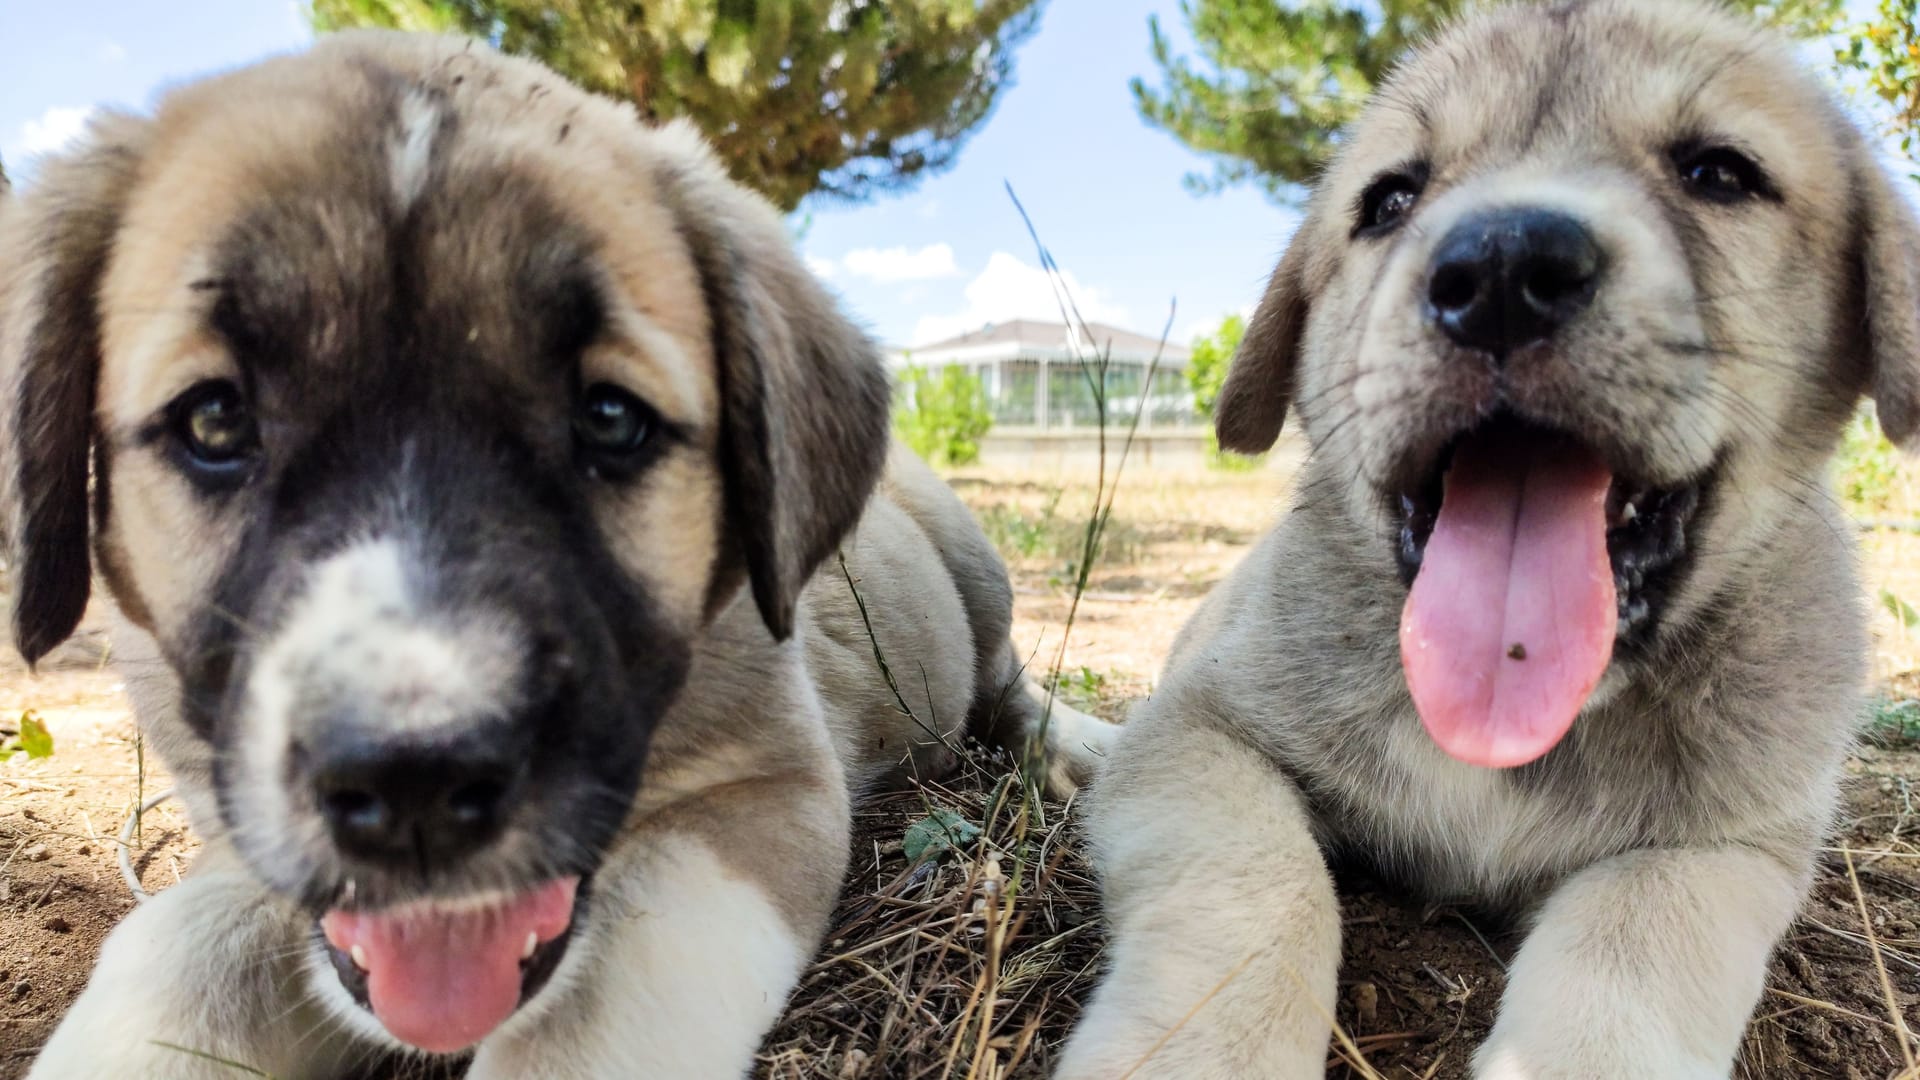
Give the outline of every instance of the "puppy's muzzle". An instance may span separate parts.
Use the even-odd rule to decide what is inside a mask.
[[[1530,207],[1511,207],[1477,213],[1457,223],[1436,248],[1428,275],[1425,306],[1428,319],[1455,344],[1501,361],[1518,350],[1546,342],[1590,304],[1601,282],[1603,263],[1601,251],[1591,231],[1577,219],[1563,213]]]
[[[1582,323],[1606,284],[1607,259],[1593,231],[1577,216],[1536,206],[1508,206],[1471,213],[1442,234],[1429,260],[1421,303],[1434,337],[1454,344],[1435,373],[1459,373],[1458,360],[1474,365],[1469,419],[1451,418],[1436,452],[1410,439],[1400,474],[1413,480],[1397,493],[1398,559],[1410,588],[1400,627],[1403,663],[1414,704],[1437,745],[1461,760],[1484,767],[1515,767],[1541,758],[1563,739],[1612,662],[1618,644],[1640,645],[1683,564],[1705,474],[1666,487],[1635,471],[1629,434],[1592,421],[1602,411],[1592,370],[1605,362],[1582,345]]]
[[[473,855],[497,838],[522,796],[528,769],[522,734],[529,726],[512,722],[452,725],[443,729],[382,735],[370,724],[346,723],[332,726],[316,746],[302,746],[294,756],[295,775],[309,785],[335,846],[355,859],[392,868],[419,870],[424,879]]]

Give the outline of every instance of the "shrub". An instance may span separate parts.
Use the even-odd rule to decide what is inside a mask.
[[[1196,338],[1191,346],[1186,373],[1197,409],[1210,425],[1207,435],[1207,461],[1211,467],[1227,471],[1249,471],[1263,464],[1264,455],[1242,455],[1221,450],[1211,429],[1215,406],[1233,356],[1244,334],[1244,321],[1240,315],[1233,314],[1226,317],[1214,333]]]
[[[1869,407],[1862,407],[1845,427],[1834,467],[1836,484],[1847,507],[1856,514],[1870,517],[1884,515],[1892,506],[1900,492],[1900,459],[1897,451],[1885,437]]]
[[[979,439],[992,427],[992,416],[981,378],[963,367],[949,365],[931,371],[910,365],[903,371],[898,386],[894,423],[898,436],[927,461],[938,466],[962,466],[977,461],[980,452]]]

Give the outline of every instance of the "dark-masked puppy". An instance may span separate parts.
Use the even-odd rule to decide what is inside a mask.
[[[1218,408],[1220,442],[1247,451],[1271,445],[1291,401],[1313,450],[1292,510],[1186,627],[1153,700],[1131,719],[1089,806],[1114,933],[1110,971],[1069,1047],[1065,1077],[1149,1076],[1274,1078],[1323,1075],[1341,936],[1326,857],[1355,861],[1430,898],[1526,911],[1531,921],[1475,1075],[1505,1080],[1727,1076],[1774,943],[1795,915],[1828,822],[1864,679],[1867,637],[1846,522],[1828,493],[1824,465],[1852,408],[1869,393],[1890,436],[1911,445],[1920,426],[1920,231],[1855,129],[1784,44],[1732,15],[1692,4],[1594,0],[1485,12],[1415,54],[1378,94],[1319,183],[1237,356]]]
[[[770,207],[731,184],[688,128],[651,129],[539,68],[461,40],[358,34],[170,93],[153,119],[111,116],[5,208],[0,237],[16,642],[31,661],[69,635],[89,599],[89,545],[127,623],[117,642],[145,731],[174,772],[207,848],[187,881],[140,907],[108,940],[93,980],[35,1065],[34,1077],[226,1076],[216,1057],[284,1077],[337,1077],[386,1052],[471,1060],[471,1077],[738,1076],[818,941],[846,862],[849,794],[904,765],[935,773],[949,755],[900,712],[878,671],[849,577],[891,662],[926,673],[903,691],[921,721],[969,718],[1021,737],[1035,716],[1009,644],[1011,591],[994,553],[950,491],[907,454],[888,459],[888,388],[874,350],[803,271]]]

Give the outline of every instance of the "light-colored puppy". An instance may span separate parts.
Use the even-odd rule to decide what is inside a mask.
[[[908,454],[888,458],[888,388],[875,350],[806,274],[771,208],[732,184],[688,128],[652,129],[536,66],[461,40],[360,33],[172,92],[151,119],[110,115],[2,211],[0,297],[17,644],[36,660],[71,632],[89,597],[89,543],[126,623],[116,641],[144,731],[174,774],[205,847],[188,879],[139,907],[108,939],[93,979],[33,1066],[34,1078],[228,1077],[230,1061],[280,1077],[344,1077],[385,1056],[446,1063],[473,1078],[741,1076],[822,933],[848,857],[850,793],[900,771],[939,772],[964,732],[1025,736],[1037,714],[1010,646],[1011,590],[996,555],[949,490]],[[1102,733],[1076,715],[1054,737],[1073,751]]]
[[[1220,399],[1220,442],[1241,451],[1270,446],[1291,402],[1313,449],[1289,516],[1208,599],[1182,635],[1154,696],[1128,723],[1088,806],[1113,934],[1109,972],[1069,1046],[1062,1076],[1223,1077],[1319,1077],[1327,1054],[1341,938],[1329,863],[1356,862],[1431,899],[1502,906],[1528,919],[1493,1031],[1474,1059],[1476,1076],[1501,1079],[1726,1077],[1775,942],[1793,919],[1826,829],[1863,686],[1867,642],[1848,523],[1829,494],[1824,468],[1843,423],[1865,393],[1894,440],[1911,446],[1920,423],[1920,231],[1861,136],[1783,42],[1734,16],[1688,2],[1594,1],[1496,8],[1452,30],[1402,65],[1352,129],[1271,281]]]

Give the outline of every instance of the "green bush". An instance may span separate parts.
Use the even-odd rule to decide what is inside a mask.
[[[1244,334],[1244,321],[1240,315],[1233,314],[1226,317],[1213,334],[1199,336],[1192,342],[1186,369],[1186,374],[1197,411],[1204,417],[1211,419],[1232,358]]]
[[[981,378],[963,367],[946,366],[931,371],[910,365],[902,372],[897,388],[894,424],[897,435],[924,459],[937,466],[959,466],[976,462],[980,452],[979,439],[992,427],[992,416]]]
[[[998,503],[975,507],[975,516],[1004,559],[1063,556],[1060,552],[1078,553],[1084,545],[1084,523],[1072,521],[1057,512],[1065,489],[1054,488],[1036,514],[1030,515],[1019,506]]]
[[[1900,461],[1898,452],[1884,436],[1871,409],[1864,406],[1846,425],[1835,464],[1835,480],[1841,496],[1850,510],[1857,514],[1870,517],[1886,514],[1899,493]]]
[[[1887,748],[1910,748],[1920,744],[1920,701],[1909,699],[1882,696],[1871,700],[1868,709],[1868,719],[1864,736],[1868,742]]]
[[[1069,581],[1077,575],[1079,562],[1085,554],[1088,524],[1086,511],[1060,508],[1064,489],[1054,488],[1037,510],[1010,503],[995,503],[974,506],[976,519],[1003,558],[1011,562],[1039,559],[1058,565],[1049,577]],[[1148,534],[1130,520],[1109,516],[1102,528],[1094,559],[1123,564],[1142,558]]]
[[[1214,333],[1196,338],[1191,346],[1186,373],[1197,411],[1208,421],[1207,460],[1210,467],[1233,472],[1248,471],[1260,467],[1265,455],[1242,455],[1221,450],[1211,429],[1215,406],[1233,356],[1244,334],[1244,321],[1240,315],[1233,314],[1226,317]]]

